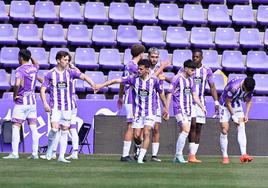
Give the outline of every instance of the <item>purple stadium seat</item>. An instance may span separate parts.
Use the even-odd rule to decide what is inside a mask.
[[[131,52],[129,48],[127,49],[125,49],[123,60],[123,64],[126,65],[132,58]]]
[[[0,44],[4,45],[8,45],[17,44],[17,40],[15,38],[14,32],[12,24],[0,24]]]
[[[48,57],[44,48],[40,47],[28,47],[27,49],[31,51],[32,56],[39,64],[40,68],[49,68]]]
[[[207,23],[207,19],[206,21],[204,11],[201,5],[193,4],[185,4],[183,10],[183,21],[187,24],[194,24],[192,25],[201,24],[205,24]]]
[[[49,57],[49,61],[50,65],[54,66],[57,65],[56,59],[56,55],[58,51],[65,51],[69,52],[69,49],[67,48],[56,48],[54,47],[50,49]]]
[[[18,30],[18,40],[21,44],[30,45],[38,45],[42,44],[42,40],[41,40],[38,32],[38,28],[36,24],[20,24]]]
[[[160,23],[165,24],[180,24],[182,23],[182,19],[180,17],[180,12],[178,7],[177,4],[165,4],[161,3],[159,7],[158,18],[160,22]]]
[[[157,18],[156,20],[155,10],[153,4],[149,3],[135,3],[134,12],[134,19],[137,23],[150,24],[154,24],[158,22]]]
[[[213,42],[211,32],[210,34],[210,29],[207,27],[193,27],[191,30],[191,34],[190,41],[193,47],[200,48],[212,48],[216,45]]]
[[[233,3],[237,4],[240,3],[245,4],[249,4],[249,0],[227,0],[227,3]]]
[[[209,3],[224,3],[224,0],[202,0],[202,2]]]
[[[257,22],[261,25],[267,26],[268,24],[268,6],[266,5],[267,6],[263,5],[259,5],[261,6],[258,6],[257,15]]]
[[[264,46],[261,40],[259,30],[256,28],[252,28],[246,29],[248,28],[242,28],[240,31],[239,41],[240,45],[240,47],[245,48],[260,48]]]
[[[255,103],[266,103],[267,105],[268,101],[268,97],[266,96],[253,96],[252,98],[252,102]]]
[[[172,78],[176,75],[172,72],[164,72],[164,75],[170,79],[172,80]],[[170,83],[169,83],[165,81],[164,80],[164,84],[163,87],[165,91],[165,92],[169,89]]]
[[[215,45],[219,48],[224,48],[222,49],[231,48],[235,48],[239,47],[239,43],[238,45],[236,34],[234,29],[232,28],[218,28],[216,29],[215,40]]]
[[[13,20],[18,21],[33,21],[34,19],[32,11],[30,5],[29,1],[11,1],[10,8],[10,16]]]
[[[213,77],[216,88],[218,94],[221,94],[223,91],[225,86],[224,83],[224,78],[222,74],[213,74]],[[208,84],[206,86],[206,92],[212,93],[210,91],[210,88]]]
[[[108,80],[116,79],[117,78],[121,78],[123,74],[123,72],[121,71],[110,71],[108,74]],[[109,88],[111,92],[118,93],[119,91],[119,84],[114,84],[110,86],[107,87]]]
[[[106,100],[106,98],[104,94],[87,94],[86,97],[86,99],[93,100]]]
[[[264,43],[267,48],[268,46],[268,29],[265,30],[264,39]]]
[[[13,100],[13,92],[4,92],[2,98],[3,99],[9,100]]]
[[[85,92],[86,89],[84,85],[84,81],[80,79],[76,79],[75,82],[75,90],[78,92]]]
[[[12,69],[10,77],[10,85],[13,86],[14,86],[15,82],[15,69]]]
[[[78,68],[95,69],[99,68],[99,64],[98,66],[95,53],[95,50],[92,48],[76,48],[74,60],[76,65]]]
[[[80,4],[77,2],[66,2],[62,1],[60,5],[60,11],[59,9],[60,15],[59,13],[60,18],[62,21],[71,22],[79,22],[83,21],[84,17],[83,19],[80,9]]]
[[[9,90],[11,87],[8,80],[7,75],[7,74],[6,70],[2,69],[0,69],[0,90]]]
[[[230,19],[230,17],[228,11],[228,7],[225,5],[220,5],[210,4],[208,8],[208,22],[212,25],[229,25],[233,22]]]
[[[109,25],[96,25],[93,27],[92,36],[92,40],[95,45],[102,46],[112,46],[116,45],[116,43],[114,33],[111,26]]]
[[[183,27],[176,27],[170,26],[167,28],[166,37],[166,42],[170,47],[185,48],[190,46],[189,37],[185,28]]]
[[[100,71],[86,71],[85,74],[89,76],[96,84],[100,84],[105,82],[106,80],[104,76],[104,73]],[[84,82],[84,85],[87,91],[93,92],[93,90],[91,86],[86,82]],[[104,93],[108,91],[108,87],[105,87],[99,90],[101,91],[98,92]]]
[[[145,46],[151,46],[162,47],[166,45],[166,43],[164,42],[162,30],[161,30],[160,26],[143,26],[142,31],[141,37],[142,41]]]
[[[202,62],[205,66],[210,68],[214,71],[218,69],[222,69],[222,68],[219,62],[218,56],[218,52],[215,50],[203,50],[203,58]]]
[[[0,21],[8,21],[9,19],[9,17],[7,13],[5,8],[5,4],[4,1],[0,1]]]
[[[77,46],[86,45],[91,45],[92,41],[91,42],[91,37],[88,29],[86,25],[76,25],[70,24],[68,28],[67,40],[70,45],[79,45]]]
[[[130,8],[128,4],[129,3],[119,3],[113,2],[110,4],[109,11],[109,18],[112,22],[117,23],[131,23],[133,22],[133,18],[131,16]]]
[[[266,0],[252,0],[252,3],[257,3],[264,4],[268,4],[268,1]]]
[[[262,94],[260,95],[267,94],[268,94],[268,74],[254,74],[253,78],[254,78],[256,82],[255,89],[255,93],[258,94]]]
[[[136,27],[137,26],[131,25],[120,25],[118,26],[117,35],[117,41],[120,46],[133,46],[131,45],[141,43],[139,40],[139,36],[138,31]]]
[[[43,41],[48,45],[66,45],[67,43],[64,36],[63,26],[60,24],[45,24],[43,30]]]
[[[268,71],[268,58],[265,51],[248,51],[247,56],[246,62],[247,68],[249,71],[258,72]]]
[[[41,78],[44,78],[45,74],[48,70],[38,70],[37,76]],[[42,83],[40,83],[37,79],[36,84],[36,89],[39,90],[40,90]]]
[[[86,2],[85,6],[85,10],[84,15],[85,19],[89,22],[99,23],[108,22],[108,17],[106,12],[105,7],[103,2]]]
[[[101,68],[106,69],[123,69],[123,64],[121,62],[120,54],[118,49],[106,49],[102,48],[100,51],[99,56],[99,64]]]
[[[36,1],[34,11],[34,15],[37,20],[43,22],[47,22],[51,21],[51,22],[59,20],[59,18],[56,14],[55,6],[53,2],[51,1]]]
[[[242,78],[246,78],[248,76],[245,74],[237,74],[231,73],[233,74],[229,74],[228,77],[228,82],[233,79],[235,78],[238,79]]]
[[[190,3],[198,3],[202,0],[179,0],[179,2]]]
[[[20,49],[17,47],[3,47],[1,48],[0,57],[0,65],[1,63],[3,67],[10,67],[14,68],[19,66],[18,58],[18,54]]]
[[[177,70],[179,70],[179,68],[183,67],[183,64],[185,60],[192,59],[192,51],[190,50],[179,50],[177,49],[173,51],[172,61],[173,67]]]
[[[243,57],[241,51],[232,51],[226,50],[223,52],[222,59],[222,66],[224,70],[229,71],[245,71],[246,69],[245,65],[244,64]]]
[[[248,5],[234,5],[233,9],[232,18],[234,24],[239,25],[254,25],[256,24],[256,20],[255,22],[253,14],[252,6]]]

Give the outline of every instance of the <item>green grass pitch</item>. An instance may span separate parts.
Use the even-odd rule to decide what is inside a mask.
[[[26,159],[27,155],[20,155],[20,160],[5,160],[1,158],[7,154],[0,154],[0,187],[3,188],[38,188],[43,187],[50,188],[54,187],[61,188],[77,188],[81,187],[96,188],[140,188],[144,187],[163,188],[175,187],[178,188],[232,188],[268,188],[268,158],[264,157],[255,157],[253,163],[243,164],[239,164],[239,157],[231,157],[231,164],[227,165],[222,165],[220,157],[211,157],[201,156],[200,159],[204,162],[200,164],[173,164],[171,156],[160,156],[164,160],[160,163],[148,161],[144,164],[130,163],[124,163],[119,161],[120,155],[81,155],[79,160],[73,161],[69,164],[59,163],[55,161],[35,160]]]

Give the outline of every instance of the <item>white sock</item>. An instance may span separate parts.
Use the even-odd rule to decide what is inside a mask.
[[[194,151],[195,149],[195,143],[194,142],[190,142],[189,145],[189,154],[191,155],[195,155]]]
[[[242,155],[246,154],[246,150],[247,140],[245,130],[245,123],[243,122],[242,121],[238,127],[238,142],[240,146],[241,155]]]
[[[123,148],[123,152],[122,157],[130,156],[129,155],[129,153],[131,145],[131,141],[124,141]]]
[[[186,139],[188,137],[188,133],[183,131],[182,131],[179,136],[177,140],[176,149],[176,155],[182,155],[183,149],[185,145]]]
[[[147,151],[146,149],[142,148],[141,147],[140,152],[138,158],[138,162],[143,162],[143,159]]]
[[[20,127],[15,125],[12,125],[12,151],[13,155],[18,155],[18,150],[20,139]]]
[[[195,156],[197,152],[199,147],[199,146],[200,145],[195,143],[194,148],[194,154]]]
[[[159,142],[154,142],[156,143],[152,143],[152,156],[157,156],[159,148]]]
[[[227,134],[225,135],[221,133],[220,134],[220,144],[223,157],[228,157],[227,151],[228,143],[228,139]]]
[[[37,128],[36,124],[33,124],[29,126],[31,130],[32,136],[32,155],[36,155],[34,156],[38,155],[38,151],[39,141]]]
[[[77,131],[74,127],[73,129],[70,129],[70,134],[71,132],[72,140],[73,152],[73,154],[75,150],[77,153],[78,149],[78,144],[79,140]]]
[[[52,143],[52,151],[56,153],[57,151],[58,146],[61,134],[61,130],[57,131],[57,132]]]
[[[49,133],[48,136],[48,142],[47,153],[48,155],[52,155],[52,148],[53,150],[52,146],[55,139],[56,135],[58,131],[58,129],[54,128],[52,128]]]
[[[59,158],[64,158],[65,153],[67,148],[68,131],[69,130],[63,130],[61,131],[60,142],[60,153]]]

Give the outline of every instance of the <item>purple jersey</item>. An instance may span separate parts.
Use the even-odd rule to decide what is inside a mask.
[[[123,73],[123,77],[126,77],[131,75],[133,76],[137,74],[138,72],[138,65],[132,60],[130,60],[127,65],[126,65]],[[131,87],[129,85],[125,85],[125,103],[130,104],[132,101],[132,96]]]
[[[181,114],[179,113],[187,114],[189,117],[191,114],[191,110],[193,98],[192,100],[192,92],[195,92],[195,87],[193,79],[190,77],[186,78],[183,76],[184,75],[179,73],[174,77],[173,77],[172,81],[168,90],[169,93],[172,93],[173,101],[173,105],[174,115]]]
[[[39,66],[36,66],[30,63],[27,63],[22,65],[16,69],[15,79],[21,79],[21,84],[19,88],[18,93],[19,98],[15,100],[15,103],[18,104],[28,105],[32,105],[36,104],[35,93],[35,89],[37,73],[39,68]]]
[[[227,98],[232,100],[232,107],[239,107],[242,105],[242,101],[243,101],[247,98],[251,99],[253,95],[253,92],[250,92],[246,93],[246,92],[242,90],[242,86],[244,79],[242,78],[239,79],[235,78],[228,82],[228,84],[226,85],[222,94],[219,101],[221,105],[226,106],[226,100]]]
[[[122,83],[124,84],[128,84],[131,88],[131,92],[133,109],[133,113],[135,117],[140,117],[156,115],[156,111],[157,107],[156,102],[156,97],[157,93],[161,93],[163,91],[162,84],[158,80],[156,77],[151,77],[151,75],[148,79],[144,80],[138,76],[137,75],[133,76],[129,75],[131,76],[123,77],[122,79]]]
[[[212,84],[214,83],[213,74],[211,69],[203,65],[199,68],[196,68],[195,72],[193,76],[193,78],[195,85],[195,90],[202,104],[205,105],[205,96],[204,98],[205,88],[207,83]],[[182,68],[178,71],[181,72],[183,71],[183,68]]]
[[[150,73],[150,76],[154,76],[154,74],[159,68],[159,67],[157,64],[153,69],[151,68],[149,69]],[[160,102],[160,98],[158,93],[156,96],[156,101],[155,99],[157,107],[157,108],[161,108]],[[163,81],[160,82],[163,83]]]
[[[49,88],[50,94],[50,107],[53,109],[59,110],[63,110],[67,111],[68,110],[72,110],[74,107],[72,102],[73,98],[73,88],[72,90],[73,85],[72,83],[73,79],[79,78],[81,73],[73,69],[66,69],[62,72],[60,72],[56,67],[47,72],[45,76],[42,86],[43,87]]]

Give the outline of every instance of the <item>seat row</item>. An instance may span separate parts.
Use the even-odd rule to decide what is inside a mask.
[[[122,77],[123,72],[121,71],[110,71],[108,74],[107,78],[105,77],[103,72],[99,71],[86,71],[85,74],[92,78],[93,81],[98,84],[105,82],[108,78],[108,80],[116,78]],[[268,94],[268,84],[267,86],[268,79],[268,75],[266,74],[254,74],[254,78],[256,81],[255,93],[257,94],[264,95]],[[10,80],[8,79],[6,71],[4,69],[0,69],[0,90],[8,91],[13,85],[14,87],[15,79],[15,70],[12,71],[10,78]],[[213,74],[213,76],[215,83],[217,87],[217,92],[220,93],[224,90],[225,84],[223,75],[219,74]],[[90,85],[88,85],[85,81],[81,80],[77,80],[76,83],[75,88],[76,86],[76,91],[80,92],[84,92],[87,91],[92,93],[94,91],[93,90]],[[115,84],[110,86],[102,88],[99,93],[104,93],[108,92],[117,93],[119,92],[119,84]],[[230,74],[229,76],[229,80],[235,78],[244,78],[247,76],[244,74]],[[166,72],[164,73],[167,77],[171,78],[174,77],[175,74],[172,72]],[[45,72],[47,72],[47,70],[39,70],[38,74],[40,77],[44,77]],[[164,88],[166,91],[169,87],[169,83],[165,82],[164,84]],[[39,91],[41,86],[41,85],[38,81],[36,86]],[[208,93],[209,91],[209,87],[207,85],[206,89]]]
[[[247,56],[242,55],[241,51],[233,50],[225,50],[221,56],[216,50],[203,50],[203,63],[213,70],[222,69],[228,72],[236,71],[239,72],[249,71],[256,72],[268,72],[268,57],[265,51],[248,51]],[[71,52],[73,56],[73,60],[78,68],[89,70],[95,70],[99,69],[110,70],[122,70],[125,64],[127,64],[131,59],[130,49],[126,49],[124,53],[120,53],[118,49],[112,48],[102,48],[98,54],[93,48],[77,48],[75,53]],[[38,47],[27,47],[31,52],[33,57],[39,62],[41,68],[47,69],[56,65],[57,64],[55,59],[56,53],[60,50],[69,51],[69,48],[51,48],[50,52],[46,52],[44,48]],[[161,49],[160,52],[160,61],[170,61],[171,65],[166,69],[169,70],[175,69],[175,71],[182,67],[185,60],[192,58],[192,50],[183,50],[177,49],[173,51],[173,54],[169,54],[167,50]],[[19,66],[17,56],[20,49],[16,47],[2,47],[0,54],[0,65],[5,68],[15,68]]]
[[[186,31],[185,27],[169,26],[166,31],[162,31],[160,26],[143,26],[142,30],[138,30],[136,26],[132,25],[119,25],[117,30],[113,30],[111,26],[107,25],[97,25],[93,26],[93,29],[88,29],[86,25],[80,25],[70,24],[67,30],[63,29],[62,24],[45,24],[43,29],[38,28],[36,24],[20,24],[17,30],[10,24],[0,24],[0,44],[5,45],[13,45],[19,43],[25,45],[41,45],[42,43],[53,46],[60,45],[88,46],[92,44],[99,46],[116,46],[117,44],[120,46],[127,47],[137,43],[142,43],[148,47],[153,46],[162,47],[166,46],[177,48],[187,48],[191,46],[198,48],[220,48],[224,49],[241,47],[242,48],[261,48],[268,45],[268,28],[263,35],[257,28],[242,28],[239,33],[232,28],[217,28],[215,32],[211,32],[208,27],[192,27],[191,32]]]
[[[32,21],[35,19],[40,22],[60,21],[67,22],[81,22],[86,21],[96,23],[102,23],[110,21],[114,23],[130,23],[134,22],[144,24],[155,24],[159,22],[163,24],[205,24],[209,23],[213,25],[230,25],[232,22],[237,25],[254,25],[258,22],[262,25],[268,25],[268,6],[262,5],[258,7],[256,19],[251,5],[235,5],[232,10],[232,19],[230,19],[230,12],[225,4],[210,4],[206,16],[206,12],[200,4],[185,4],[183,9],[179,9],[178,5],[173,3],[168,4],[166,3],[162,3],[157,10],[152,3],[136,3],[132,9],[127,3],[120,3],[112,2],[109,7],[105,7],[103,2],[86,2],[85,6],[80,6],[79,2],[61,2],[59,9],[59,13],[57,13],[55,5],[52,1],[37,1],[32,9],[28,1],[12,1],[10,5],[9,16],[7,12],[3,1],[0,1],[0,20],[5,21],[9,20],[9,17],[15,21]]]

